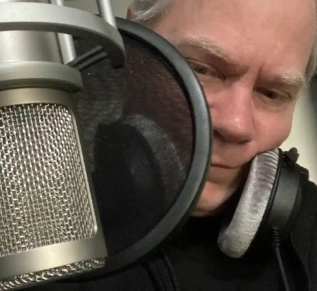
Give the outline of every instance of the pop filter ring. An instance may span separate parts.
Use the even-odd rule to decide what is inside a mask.
[[[162,58],[171,69],[184,90],[193,118],[193,131],[194,142],[191,166],[186,180],[182,190],[175,202],[166,215],[152,231],[136,243],[115,255],[106,258],[106,264],[104,268],[82,275],[77,278],[63,280],[63,282],[88,281],[112,275],[129,267],[142,259],[144,259],[155,252],[172,237],[177,230],[182,227],[193,211],[199,199],[208,175],[211,161],[212,145],[213,138],[212,133],[212,123],[206,99],[199,81],[194,73],[178,50],[171,44],[155,32],[142,25],[132,21],[116,17],[117,27],[121,34],[144,44]],[[105,238],[107,242],[107,235],[105,232]]]

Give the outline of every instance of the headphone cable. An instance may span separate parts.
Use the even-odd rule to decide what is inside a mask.
[[[288,281],[287,276],[284,265],[283,260],[281,255],[280,246],[280,234],[277,228],[273,227],[272,230],[272,242],[276,257],[278,262],[279,268],[282,278],[283,283],[284,285],[285,291],[291,291]]]

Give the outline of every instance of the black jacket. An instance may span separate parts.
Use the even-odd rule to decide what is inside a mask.
[[[30,288],[30,291],[42,290],[51,291],[120,291],[200,291],[285,291],[281,278],[281,273],[273,250],[267,242],[259,242],[241,259],[231,259],[222,254],[217,245],[216,240],[222,216],[206,218],[191,218],[182,230],[170,243],[144,263],[140,263],[121,273],[111,277],[97,280],[77,283],[52,283],[41,286]],[[304,186],[302,207],[295,227],[291,233],[289,239],[285,241],[281,247],[283,261],[290,284],[290,290],[307,291],[317,291],[317,186],[310,182]]]

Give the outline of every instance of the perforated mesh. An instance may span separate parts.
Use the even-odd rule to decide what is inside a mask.
[[[138,242],[161,222],[181,194],[192,160],[194,137],[193,132],[194,128],[191,109],[182,83],[168,63],[164,61],[161,54],[147,44],[123,34],[126,58],[125,68],[113,70],[108,59],[83,72],[84,89],[79,96],[78,106],[83,135],[93,173],[93,179],[97,201],[106,239],[109,256],[107,260],[106,268],[110,266],[112,257]],[[77,44],[77,56],[92,48],[94,44],[79,40]]]
[[[32,249],[37,247],[80,239],[91,238],[94,234],[94,223],[92,211],[89,200],[89,194],[82,167],[81,160],[71,114],[64,106],[50,104],[32,104],[0,108],[0,196],[0,257]]]
[[[91,260],[72,264],[39,272],[31,273],[25,275],[17,276],[11,279],[2,281],[0,283],[0,291],[5,291],[29,286],[36,283],[42,283],[57,279],[62,278],[76,274],[78,274],[99,268],[103,267],[105,263],[105,259],[100,259],[98,260]]]

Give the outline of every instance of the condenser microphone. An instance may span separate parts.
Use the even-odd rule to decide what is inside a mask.
[[[75,59],[71,35],[91,40],[102,47],[114,67],[122,67],[124,62],[124,48],[121,36],[117,29],[108,1],[100,1],[100,17],[77,9],[62,6],[62,2],[58,0],[1,0],[0,9],[0,190],[0,290],[13,290],[60,279],[98,269],[106,264],[107,250],[91,182],[90,171],[87,167],[85,151],[82,146],[80,129],[78,124],[74,94],[82,89],[82,81],[80,71],[65,64]]]

